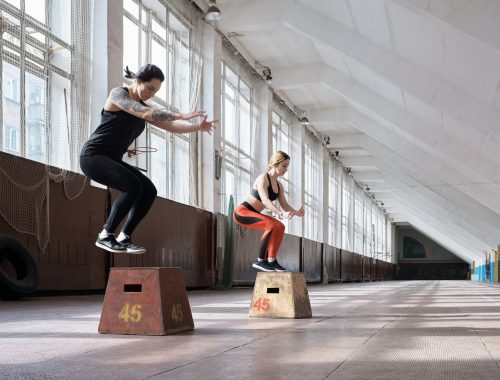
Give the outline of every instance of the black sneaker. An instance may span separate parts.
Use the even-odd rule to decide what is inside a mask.
[[[275,271],[273,267],[272,268],[267,260],[263,260],[261,261],[257,261],[252,264],[252,267],[266,272],[271,272]]]
[[[127,252],[126,248],[116,241],[114,235],[109,235],[105,238],[100,238],[98,235],[97,241],[96,239],[95,245],[100,248],[108,251],[114,253],[123,253]]]
[[[137,245],[133,243],[132,242],[130,238],[125,239],[117,242],[124,248],[125,248],[127,253],[134,254],[142,254],[146,252],[146,250],[144,247]]]
[[[275,261],[269,261],[268,264],[271,267],[276,271],[279,272],[284,272],[287,270],[279,264],[277,260],[273,260]]]

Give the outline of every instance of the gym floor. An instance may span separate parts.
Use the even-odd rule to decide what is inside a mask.
[[[394,281],[383,282],[319,285],[309,285],[313,318],[303,319],[250,318],[248,314],[252,293],[251,288],[222,291],[189,291],[188,295],[195,326],[194,330],[166,336],[141,336],[101,334],[97,332],[103,300],[103,295],[28,298],[13,302],[0,301],[0,378],[5,379],[300,379],[500,379],[500,295],[498,287],[466,281]]]

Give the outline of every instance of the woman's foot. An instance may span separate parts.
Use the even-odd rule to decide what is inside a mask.
[[[97,241],[96,239],[95,245],[100,248],[113,253],[124,253],[128,250],[124,247],[118,242],[116,240],[113,234],[109,234],[108,236],[102,237],[98,236]]]
[[[118,243],[124,248],[125,248],[127,253],[134,254],[142,254],[146,252],[146,249],[143,247],[135,244],[131,241],[130,237],[128,237],[122,240],[118,240]]]
[[[252,264],[252,267],[266,272],[271,272],[275,271],[273,267],[271,267],[268,261],[269,260],[258,260]]]
[[[270,267],[271,267],[277,272],[286,272],[286,269],[280,265],[276,259],[272,261],[268,261]]]

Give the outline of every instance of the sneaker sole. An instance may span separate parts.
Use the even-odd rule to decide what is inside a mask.
[[[126,251],[126,253],[133,254],[142,254],[146,252],[146,249],[135,250],[133,249],[127,248]]]
[[[272,269],[268,269],[261,267],[256,264],[252,264],[252,267],[259,270],[266,272],[273,272],[276,270]]]
[[[124,249],[120,250],[116,250],[106,246],[98,242],[96,242],[95,245],[100,248],[109,252],[114,253],[125,253],[128,252]]]
[[[287,272],[287,270],[285,269],[282,270],[278,269],[273,269],[277,272]]]

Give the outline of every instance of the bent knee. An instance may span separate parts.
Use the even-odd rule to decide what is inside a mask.
[[[280,221],[275,219],[275,220],[270,223],[270,229],[272,229],[274,231],[280,232],[284,232],[285,228],[285,225],[281,222]]]

